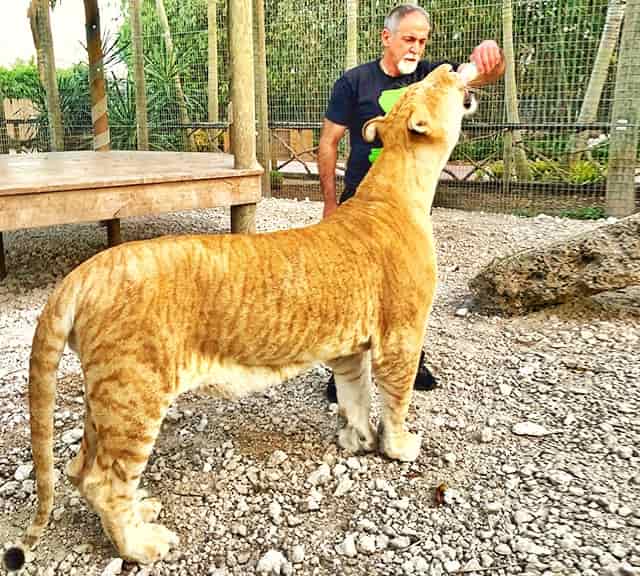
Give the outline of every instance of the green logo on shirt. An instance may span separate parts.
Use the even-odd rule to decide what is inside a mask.
[[[391,110],[393,106],[406,91],[408,87],[404,87],[382,91],[379,97],[378,102],[386,115]],[[368,157],[369,161],[373,164],[379,156],[383,148],[377,147],[379,148],[372,148]]]

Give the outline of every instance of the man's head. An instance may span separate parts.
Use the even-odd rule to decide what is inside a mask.
[[[387,72],[393,76],[412,73],[416,68],[419,61],[423,56],[430,31],[430,21],[428,13],[419,6],[412,4],[401,4],[392,9],[385,19],[382,34],[382,41],[384,49],[383,64]]]

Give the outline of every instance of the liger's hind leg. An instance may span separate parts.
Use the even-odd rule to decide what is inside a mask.
[[[96,424],[92,417],[90,405],[85,397],[85,405],[84,428],[83,436],[78,453],[69,461],[66,467],[66,473],[72,483],[77,487],[93,462],[95,458],[96,438]]]
[[[413,390],[413,384],[418,366],[420,350],[413,351],[407,350],[399,346],[389,346],[389,350],[382,349],[374,352],[373,365],[377,385],[383,399],[383,408],[378,437],[381,451],[391,458],[403,461],[413,461],[417,459],[421,443],[421,436],[408,432],[405,428],[405,422],[408,412]]]
[[[370,423],[371,395],[371,362],[369,352],[362,353],[334,360],[330,363],[335,377],[337,396],[340,414],[346,419],[346,425],[339,431],[338,440],[339,445],[344,449],[354,453],[370,451],[376,449],[376,435]]]
[[[153,523],[160,510],[160,501],[147,497],[146,491],[138,489],[139,482],[153,448],[168,402],[162,401],[160,392],[155,397],[143,396],[142,391],[124,388],[118,383],[113,383],[101,394],[96,393],[89,400],[93,408],[93,417],[96,428],[94,457],[91,462],[85,461],[82,475],[78,480],[78,487],[100,517],[105,531],[122,558],[145,564],[159,560],[179,541],[177,535],[161,525]],[[120,393],[110,398],[109,388]],[[127,401],[127,405],[118,404],[124,397]]]

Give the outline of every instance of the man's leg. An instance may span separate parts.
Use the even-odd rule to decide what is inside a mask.
[[[425,364],[425,354],[423,350],[421,353],[419,366],[413,386],[414,390],[423,391],[430,391],[436,389],[439,385],[436,378]],[[327,385],[326,394],[327,398],[330,403],[337,403],[337,395],[335,379],[333,373],[331,373]]]

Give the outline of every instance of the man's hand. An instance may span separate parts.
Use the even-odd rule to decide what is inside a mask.
[[[323,210],[323,219],[326,218],[332,214],[337,210],[337,203],[334,199],[334,202],[325,200]]]
[[[499,70],[503,65],[503,59],[501,51],[497,43],[493,40],[485,40],[476,47],[471,54],[470,59],[476,66],[480,75],[495,75],[500,76]]]

